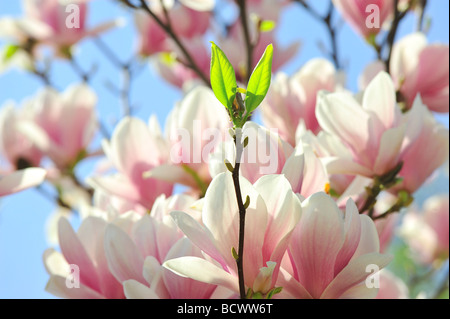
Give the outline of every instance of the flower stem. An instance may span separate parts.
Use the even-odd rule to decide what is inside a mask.
[[[245,221],[246,209],[242,199],[241,188],[240,190],[239,174],[241,155],[242,157],[243,146],[241,142],[242,132],[238,127],[235,132],[234,140],[236,148],[236,160],[232,175],[239,212],[239,236],[238,257],[236,260],[238,273],[239,285],[240,298],[245,300],[246,296],[244,278],[243,263],[244,244],[245,226]]]

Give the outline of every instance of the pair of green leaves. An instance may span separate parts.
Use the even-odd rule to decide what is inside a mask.
[[[238,89],[235,74],[233,67],[224,53],[218,46],[212,42],[211,71],[210,69],[211,85],[212,89],[216,97],[228,110],[234,124],[238,127],[242,127],[249,115],[261,104],[267,93],[270,85],[273,53],[273,48],[272,44],[268,45],[266,49],[251,75],[246,90]],[[245,92],[244,104],[245,106],[245,114],[243,118],[235,118],[236,110],[232,108],[237,94]],[[238,112],[238,116],[242,117],[242,112]]]

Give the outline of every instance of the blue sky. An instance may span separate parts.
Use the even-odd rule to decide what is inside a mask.
[[[33,189],[0,200],[0,298],[51,298],[52,296],[44,291],[48,276],[45,271],[42,260],[42,252],[50,246],[46,242],[44,225],[50,213],[55,209],[54,205]],[[299,39],[302,45],[298,55],[281,70],[291,74],[311,58],[323,56],[318,44],[319,40],[328,47],[328,37],[323,26],[318,23],[298,6],[294,5],[284,12],[278,26],[279,41],[282,46]],[[114,67],[98,50],[91,41],[87,40],[78,46],[76,57],[80,64],[86,71],[96,64],[100,67],[92,80],[92,86],[99,96],[98,111],[110,131],[122,114],[119,99],[105,87],[106,78],[115,83],[120,83],[120,75]],[[152,113],[157,114],[162,126],[175,101],[181,98],[180,91],[161,81],[148,64],[143,64],[143,70],[133,83],[130,100],[140,107],[133,114],[147,120]],[[125,26],[105,34],[102,38],[123,61],[128,60],[136,46],[135,32],[130,14],[110,0],[93,0],[91,5],[87,23],[92,26],[119,17],[124,17],[127,22]],[[375,55],[371,48],[346,25],[342,25],[338,35],[338,40],[341,59],[346,67],[348,87],[355,92],[357,86],[357,78],[364,66],[374,59]],[[19,102],[26,97],[33,95],[43,86],[39,79],[17,70],[12,70],[0,75],[0,104],[9,99]],[[430,42],[439,42],[448,43],[449,33],[449,1],[430,1],[426,13],[433,18],[428,38]],[[55,61],[52,70],[52,79],[58,88],[64,89],[72,83],[80,82],[77,75],[64,61]],[[0,16],[10,15],[18,17],[21,13],[21,1],[0,1]],[[399,37],[413,31],[416,19],[411,15],[401,25]],[[89,172],[93,166],[93,161],[88,161],[81,166],[81,173]],[[438,117],[448,128],[448,115]],[[314,5],[322,5],[324,9],[328,1],[314,1]],[[4,44],[0,38],[0,47]]]

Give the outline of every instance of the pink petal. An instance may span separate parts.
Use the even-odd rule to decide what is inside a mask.
[[[117,279],[121,283],[126,280],[133,279],[145,284],[146,282],[142,274],[142,268],[144,263],[144,259],[134,243],[126,233],[118,227],[110,223],[106,229],[104,247],[110,271]]]
[[[66,218],[60,218],[58,225],[58,235],[61,251],[68,263],[77,265],[80,270],[80,279],[83,284],[98,292],[101,291],[97,270],[92,260],[89,256],[79,238],[74,231]]]
[[[392,256],[375,253],[370,253],[351,260],[349,264],[338,274],[325,290],[320,297],[322,299],[335,299],[341,297],[346,291],[359,284],[374,273],[366,268],[370,265],[376,265],[380,269],[384,268],[392,259]]]
[[[337,256],[344,242],[344,223],[342,214],[336,204],[329,196],[324,193],[316,193],[305,200],[302,204],[302,217],[291,238],[290,252],[293,263],[295,264],[300,283],[304,286],[313,297],[318,298],[334,277],[334,268]]]

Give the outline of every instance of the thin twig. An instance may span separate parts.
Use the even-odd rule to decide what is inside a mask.
[[[90,75],[83,70],[82,68],[75,59],[76,58],[72,57],[70,59],[70,63],[73,69],[81,79],[82,81],[86,83],[89,82]]]
[[[239,212],[239,236],[238,257],[236,261],[238,273],[239,286],[240,298],[245,300],[246,296],[243,266],[244,246],[245,226],[245,221],[246,209],[243,202],[242,197],[240,186],[239,176],[240,162],[242,154],[243,148],[241,141],[241,136],[242,132],[241,129],[236,129],[234,140],[236,148],[236,160],[232,175],[235,191]]]
[[[132,66],[133,58],[128,62],[122,62],[110,48],[99,38],[95,36],[94,42],[102,53],[109,59],[112,64],[113,64],[122,71],[122,88],[118,89],[118,93],[120,97],[122,105],[123,113],[126,116],[130,116],[132,112],[132,107],[130,99],[131,83],[133,79],[134,74],[132,70]]]
[[[248,22],[248,18],[246,4],[246,0],[236,0],[240,10],[240,20],[242,25],[243,31],[246,50],[247,64],[247,68],[244,83],[247,83],[251,75],[253,67],[253,57],[254,43],[252,43],[250,33]]]
[[[310,15],[323,24],[326,28],[330,39],[331,45],[331,52],[328,53],[334,64],[337,69],[341,69],[341,66],[339,58],[337,42],[336,33],[335,27],[332,25],[332,21],[334,13],[334,6],[331,0],[330,0],[327,13],[324,17],[319,13],[307,3],[303,0],[291,0],[301,5]]]
[[[182,52],[184,57],[187,61],[187,66],[197,74],[204,83],[208,86],[211,86],[208,78],[201,70],[196,63],[194,59],[176,34],[168,23],[164,23],[151,9],[147,4],[145,0],[140,0],[141,5],[140,8],[149,14],[155,21],[166,33],[175,43]]]
[[[426,0],[420,0],[419,7],[419,11],[417,23],[417,30],[418,32],[422,32],[423,30],[423,25],[425,14],[425,10],[428,3],[428,1]]]
[[[394,0],[394,18],[390,29],[387,38],[387,42],[388,50],[387,57],[385,61],[385,68],[389,73],[392,53],[394,43],[396,34],[400,23],[401,21],[406,15],[409,10],[409,8],[402,12],[399,11],[398,6],[399,0]]]
[[[58,206],[68,209],[76,213],[76,211],[67,203],[60,197],[62,196],[55,196],[42,187],[42,185],[38,185],[40,186],[35,187],[36,191],[42,196],[51,202],[54,203],[56,202]]]

